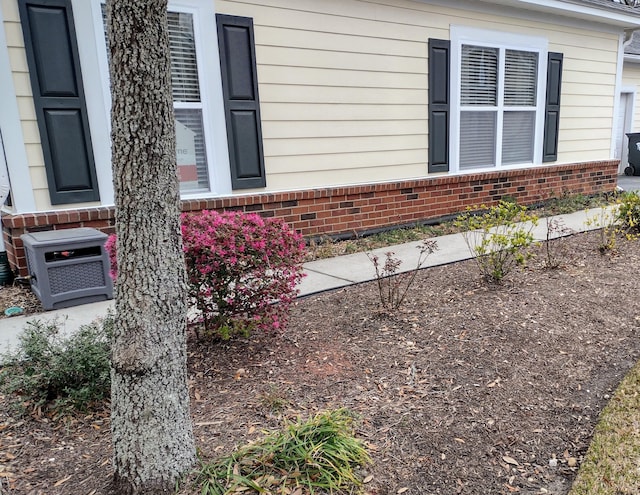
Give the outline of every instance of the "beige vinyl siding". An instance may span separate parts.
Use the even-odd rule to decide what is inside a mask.
[[[31,86],[24,43],[18,10],[18,3],[14,0],[1,0],[7,46],[11,67],[13,83],[16,96],[24,140],[25,151],[29,165],[28,173],[32,178],[44,176],[44,160],[40,143],[40,135],[31,93]],[[47,201],[43,203],[35,203],[39,209],[46,209],[49,202],[48,198],[47,181],[31,182],[35,192],[44,191]]]
[[[564,65],[558,163],[609,158],[615,90],[618,34],[589,30],[576,25],[563,25],[560,20],[542,23],[526,17],[519,18],[438,6],[407,0],[241,0],[220,0],[216,2],[216,12],[251,17],[254,21],[268,190],[282,190],[377,181],[399,180],[427,175],[428,143],[428,38],[448,39],[451,24],[545,37],[549,40],[549,50],[564,53]]]
[[[62,205],[52,206],[50,201],[40,137],[32,94],[24,41],[18,8],[17,0],[0,0],[4,19],[4,26],[19,114],[24,135],[25,147],[29,168],[29,177],[31,177],[37,211],[68,208],[70,205]],[[78,207],[90,205],[95,207],[96,203],[74,204],[73,207]]]
[[[47,180],[45,171],[44,167],[33,167],[30,169],[31,175],[31,180],[33,184],[35,189],[40,190],[45,190],[46,192],[47,186]]]
[[[640,132],[640,105],[638,101],[638,91],[640,88],[640,63],[631,63],[627,62],[624,64],[623,75],[623,86],[630,86],[636,88],[636,102],[633,111],[633,119],[631,128],[633,132]]]
[[[32,186],[36,196],[45,197],[46,201],[36,202],[36,207],[41,210],[50,208],[44,162],[32,95],[22,31],[17,4],[17,0],[1,0],[5,32],[18,108],[24,140],[25,149],[29,166],[28,175],[32,180]]]
[[[4,26],[18,108],[24,140],[25,149],[29,166],[28,174],[30,178],[36,200],[36,209],[41,210],[51,209],[48,191],[43,155],[32,95],[24,44],[17,3],[15,0],[2,0],[2,9],[4,20]]]
[[[563,24],[561,18],[551,17],[545,22],[534,20],[523,10],[522,17],[439,6],[412,0],[217,0],[211,4],[220,13],[251,17],[254,21],[263,135],[267,178],[267,191],[290,190],[337,185],[408,179],[427,175],[428,141],[428,38],[449,39],[452,25],[487,29],[548,38],[550,50],[564,53],[564,65],[558,163],[604,159],[610,157],[618,43],[618,34],[584,27],[575,23]],[[16,0],[1,0],[10,58],[37,209],[52,209],[46,187],[46,175],[32,98],[24,45]],[[634,128],[638,128],[640,115],[636,115]]]

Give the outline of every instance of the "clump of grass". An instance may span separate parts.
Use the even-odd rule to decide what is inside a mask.
[[[334,240],[327,236],[310,241],[307,251],[307,261],[373,250],[398,244],[422,240],[452,233],[457,231],[452,222],[448,221],[435,225],[419,225],[394,228],[363,237],[357,237],[345,240]]]
[[[350,490],[361,485],[361,481],[353,469],[371,462],[363,443],[354,437],[352,416],[345,408],[321,413],[305,421],[287,425],[284,431],[269,434],[259,441],[242,447],[231,455],[209,464],[203,463],[198,471],[197,481],[203,495],[221,495],[252,490],[261,493],[291,493],[297,488],[301,488],[312,494],[319,490],[331,493]]]
[[[390,245],[411,242],[425,239],[425,237],[434,237],[443,234],[446,229],[444,224],[439,226],[417,225],[413,227],[409,227],[394,229],[378,233],[362,239],[361,245],[367,245],[369,249],[374,249]]]
[[[55,413],[64,413],[74,410],[84,411],[94,403],[106,399],[110,393],[110,337],[112,326],[112,317],[107,317],[106,321],[84,326],[69,336],[62,336],[58,321],[46,323],[39,321],[28,322],[19,337],[19,342],[15,350],[7,352],[2,356],[2,369],[0,373],[0,389],[4,393],[16,396],[13,402],[19,412],[40,411],[48,407]]]
[[[541,212],[540,216],[567,214],[582,210],[604,206],[611,203],[612,199],[612,194],[601,194],[590,196],[580,193],[570,194],[565,192],[558,196],[551,197],[545,201],[541,208],[545,213]]]
[[[609,403],[602,412],[590,446],[569,495],[610,495],[637,494],[640,486],[640,422],[640,411],[638,407],[638,398],[640,394],[640,363],[638,363],[622,381]]]

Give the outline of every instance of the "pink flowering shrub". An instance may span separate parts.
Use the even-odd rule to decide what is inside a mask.
[[[196,302],[205,331],[219,333],[224,339],[238,332],[246,333],[254,329],[271,330],[283,329],[286,323],[289,307],[297,293],[296,287],[302,276],[302,263],[304,252],[304,243],[301,236],[289,228],[284,222],[274,219],[264,219],[258,215],[233,212],[219,213],[215,211],[204,211],[199,214],[182,214],[182,229],[190,295]]]
[[[187,271],[189,296],[197,308],[195,322],[203,326],[208,335],[216,334],[225,339],[237,334],[249,334],[253,329],[268,330],[283,330],[286,325],[289,307],[297,294],[297,285],[303,276],[302,267],[305,246],[301,235],[290,229],[286,223],[277,219],[264,219],[258,215],[235,212],[220,213],[206,210],[197,214],[182,214],[183,244]],[[115,264],[115,242],[111,242],[109,249],[112,271]]]
[[[117,263],[116,246],[116,242],[117,238],[115,234],[111,234],[107,239],[104,246],[107,253],[109,257],[110,265],[110,269],[109,273],[112,279],[115,281],[117,274]]]

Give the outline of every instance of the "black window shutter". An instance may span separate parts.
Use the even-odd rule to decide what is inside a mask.
[[[51,203],[56,205],[100,200],[91,142],[71,5],[70,0],[19,0],[19,7],[34,100],[45,164]]]
[[[262,187],[266,186],[257,75],[253,25],[253,20],[249,18],[216,14],[226,123],[232,183],[232,189],[242,189]]]
[[[429,130],[428,173],[445,172],[449,170],[449,138],[450,128],[449,124],[450,104],[450,40],[428,39],[429,68],[428,82],[429,86],[428,107],[428,122]]]
[[[549,162],[557,160],[559,121],[561,89],[563,53],[548,52],[547,80],[543,149],[543,162]]]

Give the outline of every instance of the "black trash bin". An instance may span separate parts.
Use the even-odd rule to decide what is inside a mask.
[[[627,133],[626,135],[628,138],[628,165],[624,171],[625,175],[630,176],[640,176],[640,133]]]

